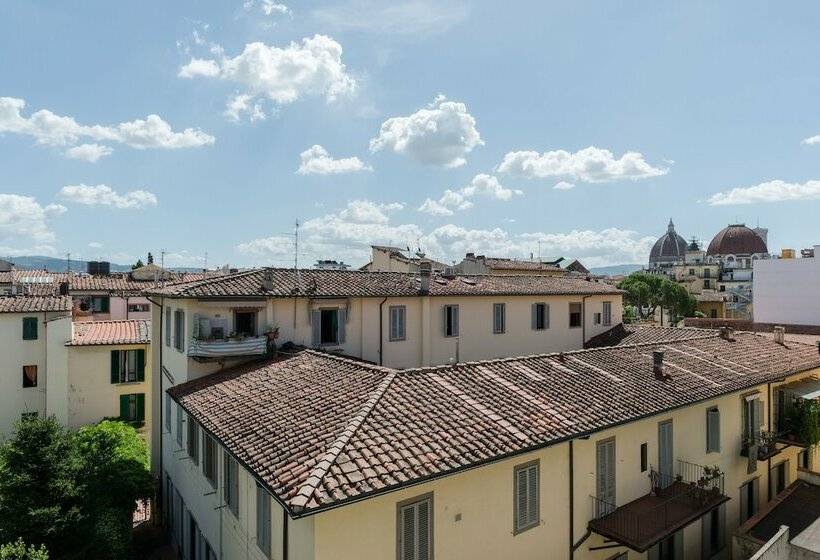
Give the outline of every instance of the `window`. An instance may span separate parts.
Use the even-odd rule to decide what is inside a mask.
[[[593,314],[593,324],[596,325],[600,325],[602,321],[602,314],[598,312],[594,313]]]
[[[38,340],[38,319],[35,317],[24,317],[22,320],[22,340]]]
[[[726,288],[725,285],[720,285],[719,290],[719,291],[724,292]]]
[[[711,288],[711,284],[709,279],[704,279],[703,284],[704,289],[709,289]]]
[[[128,304],[128,309],[127,307],[128,312],[146,312],[150,311],[150,307],[148,303],[134,303],[132,304]]]
[[[256,539],[257,545],[266,557],[270,558],[271,554],[271,498],[267,491],[257,482],[256,489]]]
[[[107,296],[95,296],[91,298],[90,306],[93,313],[109,313],[110,309],[110,298]]]
[[[763,419],[762,404],[758,394],[753,394],[745,396],[742,405],[742,419],[743,423],[742,430],[743,442],[750,446],[758,442],[760,427]]]
[[[707,268],[706,267],[703,271],[703,276],[706,280],[707,279],[711,277],[711,269]]]
[[[185,315],[184,311],[179,309],[174,312],[174,347],[180,352],[184,351],[184,341],[185,319]]]
[[[708,513],[701,518],[702,532],[702,558],[707,560],[712,558],[723,550],[725,546],[725,506],[721,505]]]
[[[569,303],[569,324],[570,328],[576,328],[581,327],[582,323],[582,308],[581,303]]]
[[[640,445],[640,458],[641,472],[645,472],[648,467],[648,444],[645,442]]]
[[[720,414],[718,408],[714,407],[707,410],[706,415],[706,453],[720,452]]]
[[[254,311],[235,311],[235,326],[234,330],[237,334],[247,336],[257,336],[257,313]]]
[[[115,350],[111,351],[111,361],[110,382],[113,384],[131,382],[140,382],[144,381],[145,367],[145,349],[139,349],[137,350]]]
[[[164,395],[165,401],[165,428],[170,434],[172,430],[172,421],[171,414],[172,406],[172,401],[171,397],[167,394]]]
[[[217,479],[218,464],[217,447],[214,438],[203,431],[203,461],[202,466],[204,475],[214,489],[217,489]]]
[[[187,432],[187,453],[195,465],[199,465],[199,423],[189,415],[188,417]]]
[[[689,275],[693,276],[697,273],[696,272],[694,268],[690,268],[689,271]]]
[[[37,365],[25,365],[22,369],[22,388],[30,388],[37,387],[38,383],[38,370]]]
[[[711,309],[710,312],[710,317],[713,318],[718,318],[718,314],[717,309]]]
[[[389,309],[389,319],[390,323],[389,340],[394,341],[406,340],[406,306],[391,306]]]
[[[798,468],[802,469],[811,470],[810,458],[810,454],[808,449],[802,449],[798,454]]]
[[[549,328],[549,305],[542,303],[536,303],[532,305],[531,316],[532,314],[531,323],[532,330],[545,330]]]
[[[165,345],[168,347],[172,346],[171,345],[172,317],[171,309],[167,308],[165,314]]]
[[[607,439],[596,443],[596,506],[594,514],[596,518],[606,515],[615,510],[616,504],[616,468],[615,439]]]
[[[506,321],[506,309],[504,303],[495,303],[493,306],[493,334],[501,334],[505,333]]]
[[[223,494],[224,501],[232,513],[238,518],[239,514],[238,476],[238,465],[235,459],[234,460],[226,450],[223,454],[224,469]]]
[[[514,533],[519,533],[536,526],[540,523],[539,506],[539,463],[535,461],[514,468],[514,491],[515,495],[514,514]]]
[[[458,305],[445,305],[443,309],[444,317],[443,315],[444,335],[446,337],[455,337],[459,335],[459,309]]]
[[[433,560],[433,494],[423,496],[399,503],[397,507],[397,536],[398,560]]]
[[[755,478],[740,487],[740,523],[744,522],[756,514],[758,508],[759,484],[759,479]]]
[[[145,420],[145,395],[141,393],[137,394],[128,394],[120,396],[120,417],[123,421],[132,422],[141,422]]]
[[[346,310],[338,308],[326,308],[312,311],[311,316],[313,343],[314,346],[328,345],[339,345],[345,343]]]
[[[176,410],[176,436],[177,442],[181,449],[183,443],[183,415],[184,413],[181,406],[177,403]]]
[[[603,304],[603,326],[611,326],[612,322],[612,303],[606,300]]]
[[[770,499],[773,498],[782,492],[789,484],[789,461],[785,460],[773,467],[770,472]]]

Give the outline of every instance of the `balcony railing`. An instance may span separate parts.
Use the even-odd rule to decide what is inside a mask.
[[[763,461],[776,455],[781,451],[777,447],[777,435],[773,432],[761,431],[756,438],[745,438],[742,443],[740,455],[748,458],[750,454],[756,452],[756,460]]]
[[[650,470],[650,493],[620,507],[592,496],[593,520],[589,522],[589,529],[607,538],[622,544],[638,552],[642,552],[686,526],[729,499],[724,493],[724,475],[716,468],[710,468],[678,460],[678,471],[674,476]]]
[[[219,358],[253,356],[260,356],[266,354],[267,350],[268,336],[251,336],[247,337],[222,339],[192,339],[188,347],[187,356],[195,358]]]

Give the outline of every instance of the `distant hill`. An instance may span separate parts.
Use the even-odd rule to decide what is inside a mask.
[[[592,268],[590,268],[590,273],[598,275],[614,276],[621,275],[627,275],[640,270],[645,266],[641,264],[621,264],[619,265],[614,265]]]
[[[16,268],[27,269],[43,269],[53,272],[66,272],[68,265],[66,258],[58,258],[43,256],[25,256],[9,257],[5,258],[1,256],[0,257],[13,263]],[[70,265],[73,272],[83,272],[87,271],[87,261],[71,259]],[[111,272],[128,272],[132,269],[130,265],[111,263]],[[179,268],[172,268],[172,270],[180,272],[201,272],[200,268],[181,267]]]

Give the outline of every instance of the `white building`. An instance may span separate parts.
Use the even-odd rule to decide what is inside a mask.
[[[798,259],[790,258],[759,260],[754,260],[754,283],[753,287],[754,317],[755,322],[764,323],[774,323],[788,325],[820,325],[820,258],[812,257]],[[815,248],[814,255],[820,255],[820,244]]]

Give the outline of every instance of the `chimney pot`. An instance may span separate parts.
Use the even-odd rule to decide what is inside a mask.
[[[774,341],[779,344],[784,345],[785,343],[785,327],[781,326],[774,326],[773,329],[774,337]]]
[[[726,326],[722,326],[719,330],[720,334],[720,338],[729,341],[734,341],[733,330],[732,328]]]

